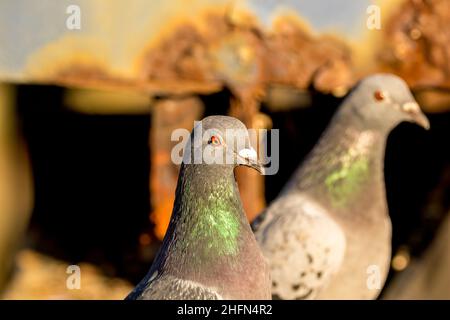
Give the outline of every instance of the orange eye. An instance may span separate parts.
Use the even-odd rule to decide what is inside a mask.
[[[217,146],[221,144],[220,139],[216,136],[211,136],[210,140],[207,142],[210,144]]]
[[[386,97],[386,96],[383,91],[378,90],[374,92],[374,96],[375,100],[379,101],[383,101]]]

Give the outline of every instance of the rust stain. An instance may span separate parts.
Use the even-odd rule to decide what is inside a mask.
[[[223,86],[227,86],[239,97],[243,91],[258,91],[257,97],[262,97],[268,84],[282,84],[301,89],[307,88],[311,85],[318,90],[325,92],[345,92],[354,81],[351,52],[349,45],[332,37],[323,35],[314,35],[295,14],[287,14],[278,18],[270,29],[263,28],[252,13],[231,11],[229,7],[219,5],[216,7],[203,9],[193,18],[188,18],[181,12],[164,23],[163,27],[149,36],[148,45],[135,50],[141,50],[129,56],[132,61],[125,66],[113,64],[114,46],[105,39],[98,39],[94,36],[65,36],[41,49],[30,57],[26,73],[41,82],[54,83],[79,87],[121,88],[148,92],[152,94],[162,93],[166,94],[191,92],[198,93],[211,93],[218,90]]]
[[[446,0],[404,0],[402,4],[393,11],[386,23],[381,41],[382,45],[378,52],[378,70],[394,73],[404,78],[414,92],[419,103],[425,112],[440,112],[449,110],[450,88],[450,2]]]
[[[53,77],[40,80],[40,83],[57,84],[76,88],[89,89],[96,88],[94,89],[116,90],[145,93],[151,96],[158,96],[200,94],[210,94],[221,90],[222,84],[214,81],[202,83],[191,80],[181,80],[147,81],[148,82],[130,80],[111,75],[103,70],[92,68],[81,67],[74,65],[60,71],[58,75]]]
[[[154,227],[153,231],[156,237],[161,241],[162,241],[169,225],[172,211],[175,198],[174,198],[173,194],[165,194],[161,201],[156,205],[154,211],[150,215],[150,220],[154,223],[155,227]]]
[[[227,15],[209,13],[202,19],[209,28],[203,29],[193,22],[184,22],[177,26],[158,43],[151,47],[143,57],[143,78],[153,81],[180,79],[189,79],[201,82],[218,81],[239,93],[244,89],[259,87],[263,88],[269,84],[282,84],[304,89],[312,85],[319,90],[333,93],[334,89],[348,89],[354,81],[350,48],[344,42],[328,36],[314,36],[296,19],[290,16],[280,17],[274,25],[272,30],[264,30],[257,24],[236,25]]]
[[[348,90],[354,82],[353,62],[349,44],[332,36],[326,35],[314,36],[297,17],[289,16],[284,17],[279,17],[275,22],[273,34],[269,36],[267,45],[269,49],[267,60],[269,64],[270,74],[270,83],[289,85],[299,89],[305,89],[312,85],[316,90],[328,93],[334,93],[336,89],[343,90]]]
[[[446,0],[406,0],[392,15],[386,25],[384,32],[383,47],[379,53],[380,67],[384,70],[396,73],[405,79],[412,88],[419,89],[423,87],[440,87],[450,90],[450,2]]]

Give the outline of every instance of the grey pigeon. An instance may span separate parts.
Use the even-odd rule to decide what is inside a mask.
[[[391,130],[403,121],[415,122],[424,127],[429,128],[429,122],[420,109],[404,81],[394,75],[378,74],[363,79],[342,103],[320,140],[278,196],[255,221],[252,227],[271,268],[273,298],[287,299],[371,299],[377,297],[385,281],[390,262],[391,248],[391,225],[386,200],[383,168],[386,140]]]
[[[269,268],[260,250],[243,210],[234,173],[235,166],[242,164],[263,171],[256,159],[256,152],[250,145],[248,132],[244,124],[235,118],[224,116],[212,116],[204,119],[194,128],[187,145],[185,154],[179,175],[174,206],[170,223],[161,248],[149,272],[145,277],[129,295],[126,299],[175,299],[179,300],[214,299],[271,299],[271,285]],[[219,155],[223,164],[195,161],[195,156],[208,150],[214,155]],[[244,141],[241,148],[231,133],[237,132]],[[201,124],[203,135],[194,134]],[[226,156],[234,160],[226,162]]]

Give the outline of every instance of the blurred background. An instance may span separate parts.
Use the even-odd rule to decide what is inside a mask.
[[[123,299],[147,272],[163,238],[171,213],[179,168],[170,161],[172,130],[179,128],[191,129],[194,121],[213,114],[227,114],[240,118],[250,128],[280,129],[280,169],[277,175],[262,177],[247,168],[238,168],[237,177],[246,213],[250,221],[275,197],[320,136],[340,102],[359,79],[374,72],[392,72],[405,79],[430,120],[431,130],[426,132],[415,125],[402,124],[390,134],[386,151],[385,172],[388,203],[393,226],[393,254],[390,274],[380,299],[450,299],[450,2],[446,0],[355,1],[351,0],[282,1],[174,0],[159,2],[140,0],[45,0],[41,1],[5,0],[0,3],[0,297],[6,299]],[[71,289],[66,286],[68,265],[78,265],[81,269],[81,289]]]

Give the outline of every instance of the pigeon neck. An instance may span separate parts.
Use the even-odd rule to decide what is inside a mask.
[[[179,259],[179,261],[172,260],[167,262],[189,273],[191,269],[200,269],[204,266],[211,268],[215,265],[227,264],[238,261],[238,256],[241,250],[242,234],[250,230],[242,206],[232,167],[228,167],[216,165],[198,165],[194,164],[185,165],[181,167],[174,207],[170,225],[163,246],[169,247],[173,257],[168,259]]]
[[[370,215],[371,210],[367,210],[367,202],[376,207],[384,205],[384,176],[383,171],[386,140],[387,134],[380,128],[374,128],[367,130],[365,124],[351,115],[338,113],[335,117],[318,143],[299,170],[295,178],[296,189],[307,192],[326,206],[333,212],[337,212],[341,215],[355,211]]]

